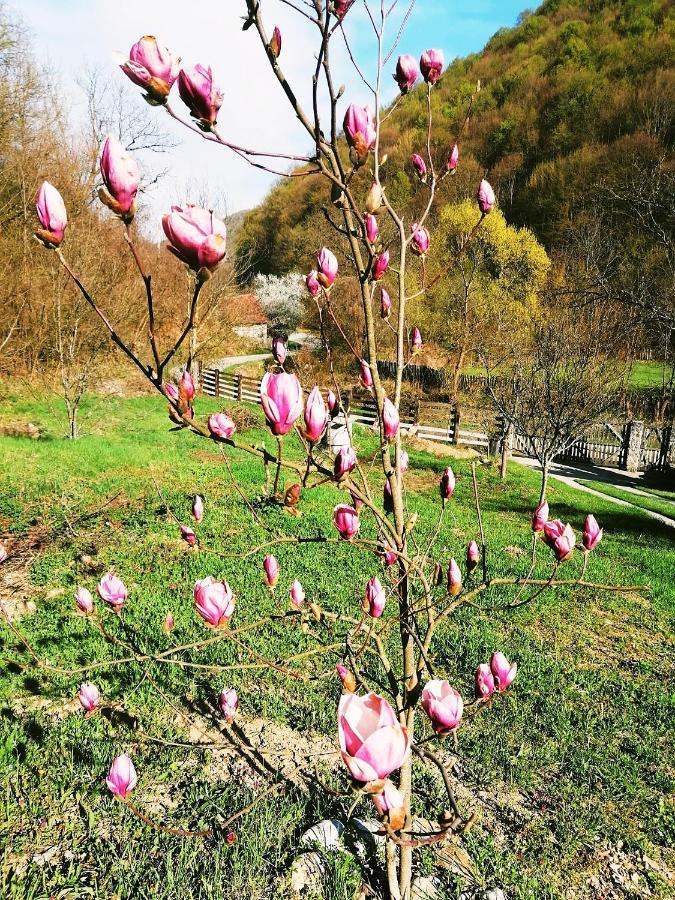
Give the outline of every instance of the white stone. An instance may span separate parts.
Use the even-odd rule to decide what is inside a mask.
[[[317,844],[327,850],[338,850],[343,849],[341,838],[344,830],[344,825],[340,820],[334,819],[320,821],[304,832],[300,839],[300,845],[312,845]]]

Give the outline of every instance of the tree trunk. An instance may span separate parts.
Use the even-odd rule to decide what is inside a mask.
[[[466,349],[463,345],[458,356],[453,378],[453,396],[457,397],[461,372],[466,355]]]
[[[546,493],[548,481],[550,463],[547,459],[542,466],[542,478],[540,496],[539,500],[539,504],[543,503],[546,498]]]
[[[78,416],[78,403],[70,403],[68,406],[69,434],[69,439],[73,440],[77,439],[79,435]]]
[[[505,431],[502,442],[501,454],[500,477],[502,482],[506,480],[507,472],[507,463],[511,454],[512,434],[512,426],[508,424]]]

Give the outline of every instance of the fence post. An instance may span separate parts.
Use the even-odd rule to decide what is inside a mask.
[[[418,397],[417,399],[413,400],[411,412],[411,416],[413,424],[419,425],[420,417],[420,401]]]
[[[452,409],[451,415],[452,427],[452,442],[455,446],[459,444],[459,438],[460,416],[459,407],[455,404]]]
[[[640,467],[642,446],[644,434],[644,423],[641,421],[634,420],[627,423],[622,451],[622,463],[621,468],[629,472],[638,471]]]
[[[243,376],[237,374],[236,379],[237,379],[236,384],[236,397],[237,401],[241,402],[243,398]]]
[[[672,423],[665,427],[664,426],[661,444],[658,466],[659,470],[663,471],[670,467],[675,467],[675,428]]]

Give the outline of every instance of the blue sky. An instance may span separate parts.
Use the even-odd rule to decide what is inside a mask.
[[[211,63],[226,96],[218,121],[229,140],[260,149],[280,149],[297,154],[307,151],[307,137],[288,112],[252,30],[242,34],[240,27],[245,0],[91,0],[10,0],[30,29],[40,58],[49,63],[60,79],[75,123],[85,114],[82,95],[76,84],[85,67],[98,67],[106,77],[125,80],[112,60],[112,51],[125,51],[144,33],[155,34],[187,63]],[[164,117],[162,123],[181,144],[161,158],[148,154],[139,160],[148,176],[160,169],[169,169],[166,176],[144,200],[155,223],[170,203],[183,201],[187,190],[212,191],[224,213],[250,207],[263,197],[274,179],[250,167],[222,148],[212,146]],[[527,3],[522,0],[418,0],[398,48],[417,56],[428,47],[442,47],[447,60],[479,50],[497,29],[513,24]],[[282,28],[283,44],[281,62],[301,98],[309,95],[314,38],[307,24],[278,0],[263,0],[262,9],[270,31],[275,23]],[[368,22],[361,0],[357,1],[344,22],[358,56],[373,59]],[[342,48],[335,50],[336,81],[346,83],[345,103],[355,100],[366,103],[369,99]],[[386,100],[394,97],[394,81],[386,78]],[[129,87],[129,103],[142,103],[139,93]],[[409,4],[399,0],[402,11]]]

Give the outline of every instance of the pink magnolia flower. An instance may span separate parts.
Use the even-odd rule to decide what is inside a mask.
[[[130,80],[147,91],[148,96],[156,105],[165,103],[170,90],[178,75],[180,67],[180,57],[172,56],[166,47],[160,44],[154,36],[146,35],[131,47],[128,58],[120,63],[120,67]]]
[[[334,459],[334,475],[339,480],[352,471],[356,465],[357,459],[357,454],[353,447],[349,446],[343,446],[338,451]]]
[[[384,555],[384,559],[387,566],[391,567],[397,563],[398,559],[398,555],[396,551],[389,545],[385,545]]]
[[[183,540],[187,543],[189,547],[194,547],[198,542],[197,537],[193,529],[188,526],[180,525],[180,533]]]
[[[234,612],[235,602],[233,593],[227,581],[216,581],[211,575],[197,581],[194,586],[194,605],[197,612],[210,627],[226,627]]]
[[[603,535],[603,531],[599,526],[594,516],[589,513],[585,520],[582,536],[582,542],[584,547],[587,552],[591,552],[600,542]]]
[[[127,588],[119,577],[112,573],[107,573],[100,581],[97,587],[97,591],[102,600],[108,603],[115,611],[120,612],[127,598],[128,594]]]
[[[166,614],[164,622],[162,628],[163,634],[168,634],[174,629],[175,625],[175,620],[172,612],[168,611]]]
[[[404,54],[399,56],[396,67],[396,71],[393,77],[397,83],[402,94],[406,94],[412,89],[420,74],[417,62],[413,56],[409,54]]]
[[[484,662],[477,667],[475,675],[475,694],[477,698],[487,700],[495,693],[495,683],[493,675],[489,665]]]
[[[179,399],[179,394],[177,386],[170,382],[166,382],[163,386],[164,392],[168,399],[175,403],[177,403]]]
[[[470,574],[476,568],[480,560],[480,549],[477,542],[475,540],[471,540],[467,549],[467,570]]]
[[[193,499],[192,508],[192,515],[196,523],[200,523],[203,518],[204,512],[204,498],[200,495],[196,495]]]
[[[366,783],[385,779],[404,763],[409,753],[409,739],[407,730],[400,725],[394,711],[386,699],[372,692],[363,697],[353,693],[342,694],[338,708],[338,737],[342,758],[350,773],[357,782]]]
[[[85,587],[79,586],[75,594],[76,605],[81,612],[87,615],[91,614],[94,609],[94,601],[91,592]]]
[[[292,584],[289,592],[292,606],[297,609],[300,609],[304,603],[306,595],[303,587],[299,580],[295,579]]]
[[[384,287],[381,288],[380,303],[380,315],[383,320],[387,320],[391,314],[392,306],[392,302],[389,294]]]
[[[447,170],[453,174],[454,174],[458,166],[459,158],[459,148],[457,143],[455,143],[448,157],[447,162]]]
[[[517,669],[517,663],[511,665],[505,656],[502,652],[496,652],[492,655],[490,666],[498,691],[504,693],[516,677]]]
[[[451,687],[447,680],[435,679],[427,682],[422,692],[422,705],[429,718],[436,733],[441,736],[446,736],[457,728],[461,720],[463,712],[463,701],[458,691]]]
[[[96,709],[100,699],[100,693],[98,689],[93,683],[87,682],[81,684],[78,693],[78,699],[85,712],[90,713]]]
[[[373,245],[377,240],[379,236],[379,228],[376,217],[370,213],[367,213],[364,217],[365,231],[367,239]]]
[[[370,390],[373,386],[373,379],[370,367],[366,360],[360,360],[360,376],[359,381],[363,388]]]
[[[126,798],[136,785],[137,781],[137,775],[133,764],[130,758],[127,754],[122,754],[114,759],[106,779],[106,784],[113,795],[120,798]]]
[[[338,405],[338,400],[336,394],[332,390],[328,390],[326,401],[329,411],[331,415],[333,415]]]
[[[267,372],[264,376],[260,384],[261,403],[269,426],[273,434],[283,436],[289,432],[302,412],[303,406],[303,397],[301,385],[296,375],[284,372],[278,373]]]
[[[367,583],[362,607],[364,612],[375,618],[381,617],[386,603],[386,594],[383,587],[378,578],[374,575]]]
[[[216,437],[226,440],[230,439],[236,430],[236,424],[225,412],[212,414],[208,417],[208,427],[211,434]]]
[[[420,59],[420,69],[425,81],[430,84],[435,84],[439,79],[443,69],[444,63],[444,55],[442,50],[438,49],[430,49],[423,52]]]
[[[226,255],[226,226],[213,212],[194,205],[188,205],[185,209],[173,205],[171,213],[165,215],[162,220],[162,227],[170,245],[168,249],[183,262],[196,272],[203,268],[213,272]]]
[[[453,557],[450,561],[447,574],[448,591],[452,596],[456,596],[462,591],[462,579],[461,570]]]
[[[218,113],[223,101],[223,94],[220,88],[214,81],[211,67],[198,64],[192,67],[181,69],[178,78],[178,86],[180,97],[188,108],[191,116],[196,119],[199,126],[205,130],[210,130],[216,123]]]
[[[384,784],[383,790],[372,795],[372,799],[379,816],[396,832],[405,826],[406,816],[405,802],[402,794],[394,785],[391,781],[387,779]]]
[[[334,0],[334,10],[338,20],[342,20],[349,10],[355,1],[356,0]]]
[[[422,349],[423,344],[422,337],[421,333],[418,327],[414,327],[412,332],[411,339],[411,344],[412,350],[416,352]]]
[[[386,439],[390,441],[395,439],[399,431],[400,419],[398,411],[395,406],[389,398],[385,397],[383,402],[382,419],[384,435]]]
[[[272,343],[272,351],[273,357],[279,366],[283,366],[286,360],[288,352],[288,347],[282,336],[274,336]]]
[[[369,107],[361,107],[353,103],[347,108],[343,124],[346,140],[359,159],[364,158],[375,145],[377,134]]]
[[[549,505],[545,500],[537,506],[531,518],[531,523],[533,532],[543,532],[549,516]]]
[[[547,544],[553,551],[558,562],[563,562],[568,560],[572,557],[576,543],[576,536],[570,524],[564,524],[559,520],[550,520],[544,526],[544,538]]]
[[[344,690],[352,694],[356,689],[356,679],[352,672],[343,664],[336,664],[336,670],[342,682]]]
[[[439,486],[440,494],[443,501],[450,499],[453,496],[456,484],[456,478],[451,467],[447,467],[442,475]]]
[[[418,153],[414,153],[411,158],[411,162],[418,176],[423,180],[426,178],[427,172],[427,168],[426,163],[422,156]]]
[[[373,281],[378,281],[383,278],[389,266],[390,255],[388,249],[374,259],[371,275]]]
[[[429,233],[426,228],[419,226],[416,223],[411,226],[411,249],[414,254],[424,256],[428,251],[430,244],[430,238]]]
[[[489,214],[494,208],[496,201],[495,195],[493,189],[487,180],[483,179],[479,186],[477,197],[478,204],[481,212],[485,215]]]
[[[315,386],[310,393],[305,407],[304,416],[305,427],[304,432],[306,439],[311,443],[317,442],[323,434],[326,428],[328,421],[328,409],[319,388]]]
[[[187,369],[184,369],[181,376],[181,381],[179,387],[179,398],[182,394],[183,399],[188,403],[190,403],[194,399],[196,392],[195,384],[191,374]]]
[[[269,588],[274,588],[278,582],[280,569],[277,559],[272,555],[268,553],[263,562],[263,567],[265,575],[265,580]]]
[[[61,244],[64,238],[66,228],[68,223],[66,209],[63,199],[57,189],[49,181],[44,181],[40,187],[36,200],[36,209],[41,228],[34,234],[47,246],[53,247]]]
[[[136,197],[140,182],[140,173],[135,160],[124,148],[116,137],[109,135],[104,144],[100,164],[101,173],[106,190],[101,189],[99,196],[102,202],[128,222],[134,214]]]
[[[269,46],[270,51],[275,59],[279,57],[282,45],[282,39],[281,32],[278,26],[274,26],[272,37]]]
[[[402,474],[406,472],[409,467],[409,455],[405,449],[401,449],[400,456],[400,470]]]
[[[318,280],[323,287],[327,289],[333,285],[338,271],[338,263],[334,253],[324,246],[319,253],[317,259],[317,276]]]
[[[232,688],[222,690],[219,699],[219,706],[224,718],[226,724],[230,724],[234,721],[239,705],[239,700],[236,690]]]
[[[305,282],[309,292],[312,297],[316,297],[319,293],[321,289],[321,285],[318,279],[318,274],[316,270],[312,270],[306,277]]]
[[[344,504],[339,504],[334,508],[333,519],[333,523],[342,538],[346,540],[352,540],[354,536],[358,533],[360,526],[360,521],[357,511],[351,506]]]

